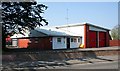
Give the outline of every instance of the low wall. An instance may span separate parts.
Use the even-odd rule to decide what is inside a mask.
[[[120,40],[110,40],[110,46],[120,46]]]
[[[6,61],[4,62],[9,61],[39,61],[40,60],[47,61],[62,60],[68,59],[83,58],[96,58],[98,56],[114,55],[118,55],[119,50],[102,50],[88,51],[73,50],[65,50],[67,51],[59,50],[61,51],[58,50],[56,51],[48,51],[34,52],[29,53],[31,52],[23,52],[11,53],[7,53],[2,55],[3,57],[2,56],[2,61]]]

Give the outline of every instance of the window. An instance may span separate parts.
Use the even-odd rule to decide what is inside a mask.
[[[31,43],[31,40],[29,40],[28,43]]]
[[[80,42],[80,38],[78,38],[78,42]]]
[[[71,42],[77,42],[77,38],[73,37],[75,38],[71,38]]]
[[[78,37],[78,42],[82,42],[82,37],[80,37],[79,39]]]
[[[35,38],[35,43],[38,43],[38,38]]]
[[[60,43],[61,43],[61,38],[57,38],[57,42]]]
[[[31,37],[28,41],[29,44],[32,43],[32,39],[33,40]]]
[[[77,39],[75,37],[73,41],[76,42],[77,42]]]

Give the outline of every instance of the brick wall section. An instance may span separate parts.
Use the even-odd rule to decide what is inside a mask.
[[[110,46],[120,46],[120,40],[110,40]]]
[[[85,24],[84,25],[84,48],[90,47],[89,46],[89,25]]]
[[[46,37],[42,38],[36,38],[38,39],[34,38],[30,38],[31,43],[28,44],[28,48],[32,48],[36,49],[37,48],[41,50],[48,50],[52,49],[52,41],[51,43],[52,38],[50,37]]]

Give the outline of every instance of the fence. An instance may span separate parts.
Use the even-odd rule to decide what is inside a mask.
[[[110,40],[110,46],[120,46],[120,40]]]

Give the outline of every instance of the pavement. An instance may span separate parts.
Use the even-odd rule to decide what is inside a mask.
[[[81,51],[89,51],[102,50],[119,50],[120,48],[120,46],[113,46],[111,47],[105,47],[95,48],[91,48],[79,49]]]

